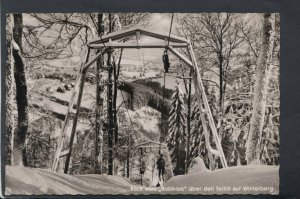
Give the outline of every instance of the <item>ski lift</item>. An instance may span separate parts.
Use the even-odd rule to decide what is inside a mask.
[[[168,73],[169,71],[170,65],[169,60],[168,51],[169,50],[165,49],[163,54],[162,59],[163,60],[165,73]]]

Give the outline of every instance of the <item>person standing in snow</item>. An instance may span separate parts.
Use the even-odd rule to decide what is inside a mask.
[[[165,160],[163,158],[163,154],[160,154],[160,156],[158,160],[157,161],[157,167],[159,172],[158,173],[159,179],[161,182],[161,176],[163,180],[164,180],[163,176],[165,172]]]

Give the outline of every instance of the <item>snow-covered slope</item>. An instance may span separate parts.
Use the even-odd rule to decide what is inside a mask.
[[[279,190],[279,168],[271,166],[244,166],[234,167],[212,171],[201,169],[201,165],[196,165],[188,175],[176,176],[167,181],[164,187],[141,187],[130,182],[126,179],[119,176],[97,175],[81,175],[75,176],[58,173],[40,169],[8,166],[6,168],[5,191],[6,195],[60,195],[64,194],[73,195],[78,194],[85,195],[122,194],[126,195],[131,194],[164,194],[202,194],[206,195],[217,194],[278,194]]]
[[[175,187],[180,188],[184,191],[175,191],[179,194],[248,194],[270,194],[275,195],[279,193],[279,167],[271,166],[258,166],[254,165],[233,167],[211,171],[204,168],[200,160],[200,164],[197,164],[191,169],[189,174],[185,175],[176,176],[172,178],[165,184],[166,190],[172,190]],[[165,194],[174,194],[174,191],[170,192],[166,191]],[[196,190],[197,187],[200,190]]]
[[[6,176],[5,183],[6,187],[5,192],[8,195],[20,195],[18,194],[27,195],[42,195],[49,194],[47,195],[78,194],[95,194],[99,195],[106,194],[124,194],[130,190],[130,182],[126,179],[119,176],[97,175],[83,175],[75,176],[58,173],[40,169],[32,168],[6,166]]]

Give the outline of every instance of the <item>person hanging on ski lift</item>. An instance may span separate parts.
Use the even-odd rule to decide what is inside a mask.
[[[163,154],[160,154],[160,156],[158,160],[157,161],[157,166],[159,179],[161,182],[161,176],[164,181],[163,175],[164,177],[165,169],[165,160],[163,158]]]
[[[169,60],[168,51],[169,50],[165,49],[162,57],[163,60],[165,73],[168,73],[169,72],[170,64]]]

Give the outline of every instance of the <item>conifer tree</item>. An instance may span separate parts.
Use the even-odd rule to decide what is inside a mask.
[[[191,120],[191,130],[190,143],[191,143],[189,151],[190,152],[189,157],[190,158],[186,160],[187,162],[188,169],[191,163],[194,158],[200,155],[201,150],[199,149],[203,136],[203,129],[201,124],[200,113],[199,108],[197,103],[194,103],[194,106],[192,107]]]
[[[179,89],[179,85],[177,85],[175,89],[175,91],[172,97],[169,120],[169,135],[167,141],[169,148],[171,151],[171,156],[173,160],[176,164],[174,171],[175,174],[183,174],[185,170],[185,149],[186,135],[185,131],[186,125],[185,118],[185,109],[184,104],[183,95],[180,88]]]

